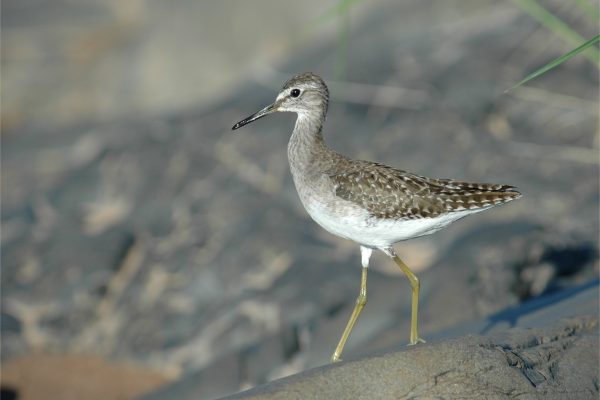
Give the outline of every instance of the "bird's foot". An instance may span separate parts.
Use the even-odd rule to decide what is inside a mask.
[[[419,337],[415,338],[417,339],[413,339],[406,345],[409,346],[413,346],[418,344],[419,343],[425,343],[427,342],[423,339]]]

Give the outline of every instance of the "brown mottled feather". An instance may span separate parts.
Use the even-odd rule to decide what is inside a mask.
[[[519,198],[521,194],[514,190],[513,186],[497,184],[463,182],[447,179],[433,179],[417,175],[381,164],[364,161],[355,161],[347,159],[343,163],[338,162],[335,170],[327,172],[334,185],[336,196],[356,204],[367,210],[376,218],[395,219],[399,220],[429,218],[457,211],[483,209]]]

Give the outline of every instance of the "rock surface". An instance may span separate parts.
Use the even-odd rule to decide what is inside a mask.
[[[488,337],[474,336],[425,345],[315,369],[227,398],[232,399],[305,399],[415,399],[419,398],[460,399],[563,399],[567,398],[598,399],[598,317],[594,316],[561,321],[547,329],[513,329],[501,334]]]
[[[583,398],[598,394],[598,376],[599,353],[598,320],[600,288],[598,279],[583,285],[529,301],[484,319],[460,324],[432,335],[426,345],[413,347],[397,346],[342,363],[320,367],[261,386],[229,398],[293,398],[303,399],[318,398],[440,398],[520,398],[530,398],[559,398],[574,388],[582,391],[571,398]],[[239,378],[238,371],[225,364],[213,370],[199,370],[180,380],[143,397],[143,400],[159,400],[173,398],[184,400],[215,397]]]

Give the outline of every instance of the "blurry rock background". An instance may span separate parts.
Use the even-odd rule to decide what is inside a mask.
[[[195,1],[76,1],[6,0],[2,2],[2,384],[5,391],[30,399],[51,390],[92,394],[124,374],[120,368],[134,368],[147,379],[126,379],[133,388],[99,398],[133,396],[193,372],[203,377],[196,398],[213,398],[327,362],[353,305],[360,278],[358,246],[329,235],[309,219],[299,203],[288,172],[285,147],[294,122],[292,115],[276,115],[231,134],[230,126],[273,100],[281,84],[295,73],[309,70],[321,74],[330,85],[332,101],[324,135],[332,147],[354,157],[379,161],[424,175],[515,184],[525,195],[520,201],[464,220],[435,235],[400,244],[396,248],[422,280],[421,325],[423,337],[473,319],[490,316],[518,303],[590,281],[598,276],[598,134],[598,68],[584,56],[575,57],[527,86],[506,94],[502,92],[537,67],[575,47],[552,34],[512,2],[427,0],[363,2]],[[346,348],[346,358],[407,341],[410,299],[408,283],[387,258],[375,255],[369,282],[369,302]],[[598,33],[594,18],[574,2],[548,0],[541,3],[588,39]],[[48,376],[58,369],[81,372],[88,389]]]

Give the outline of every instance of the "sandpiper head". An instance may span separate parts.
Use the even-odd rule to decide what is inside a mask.
[[[321,117],[324,117],[327,110],[329,94],[328,89],[325,83],[318,75],[309,72],[296,75],[285,83],[276,98],[275,102],[237,123],[231,128],[235,130],[247,124],[274,112],[294,112],[300,115],[305,115],[316,114]]]

